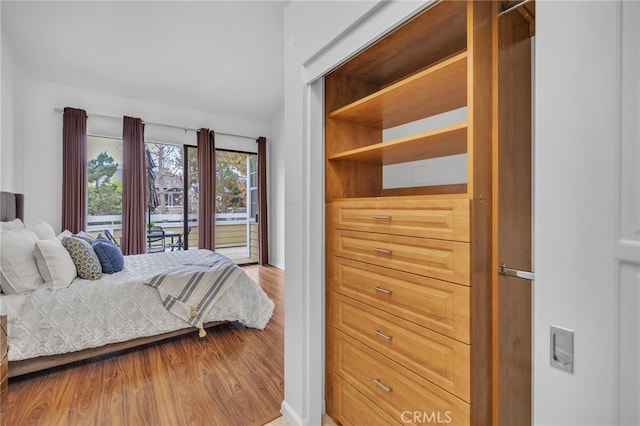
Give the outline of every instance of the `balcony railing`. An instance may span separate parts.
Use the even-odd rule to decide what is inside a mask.
[[[251,247],[251,258],[257,249],[257,243],[251,243],[258,237],[253,235],[257,230],[255,221],[247,218],[247,213],[224,213],[216,215],[216,248],[240,247],[244,246],[248,247],[256,245],[255,250]],[[105,215],[101,216],[87,216],[87,232],[96,235],[107,229],[119,240],[121,235],[122,224],[120,215]],[[183,214],[151,214],[151,222],[167,231],[183,232]],[[188,225],[191,229],[188,242],[190,249],[198,246],[198,214],[190,214],[188,218]],[[253,223],[253,226],[246,226]]]
[[[87,216],[87,231],[100,230],[107,228],[111,230],[120,229],[122,219],[121,215],[103,215],[99,216]],[[152,214],[149,219],[157,226],[166,227],[164,226],[178,227],[182,227],[183,223],[183,214]],[[216,213],[216,225],[232,222],[242,222],[253,221],[248,218],[246,213]],[[189,225],[198,226],[198,214],[188,214],[188,221]]]

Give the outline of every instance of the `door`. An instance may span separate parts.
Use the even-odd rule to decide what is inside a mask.
[[[216,250],[239,264],[256,263],[258,260],[257,245],[257,210],[258,206],[257,191],[258,187],[256,167],[257,163],[257,154],[246,152],[216,149]]]
[[[531,332],[532,294],[532,281],[514,276],[498,274],[498,267],[502,264],[517,270],[532,271],[532,149],[531,40],[533,25],[530,19],[533,11],[521,9],[502,14],[498,19],[497,121],[497,136],[494,141],[494,239],[494,265],[493,280],[494,302],[493,368],[494,382],[494,424],[509,426],[531,424],[532,416]]]

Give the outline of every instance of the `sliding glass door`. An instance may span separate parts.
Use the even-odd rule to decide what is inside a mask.
[[[148,187],[146,197],[149,251],[185,250],[198,247],[198,228],[199,186],[198,179],[197,146],[150,142],[145,142]],[[258,261],[258,201],[257,154],[226,150],[216,150],[216,186],[215,229],[216,250],[229,257],[238,263],[253,263]],[[88,229],[96,234],[108,230],[119,240],[121,230],[122,176],[122,141],[117,139],[89,137],[88,186]],[[162,245],[158,248],[156,234],[162,235]]]
[[[257,154],[225,150],[216,150],[216,250],[229,257],[238,263],[252,263],[257,262],[257,225],[256,221],[257,203],[257,181],[255,172],[257,161]]]
[[[192,212],[194,199],[189,185],[193,185],[193,180],[189,178],[192,172],[197,176],[197,169],[192,171],[191,157],[195,157],[195,148],[193,154],[183,146],[163,143],[146,142],[145,147],[147,155],[147,178],[149,184],[147,190],[147,221],[149,245],[151,249],[151,241],[162,239],[160,250],[169,251],[184,250],[190,248],[189,239],[193,230],[193,225],[197,220],[197,202],[195,206],[196,214]]]

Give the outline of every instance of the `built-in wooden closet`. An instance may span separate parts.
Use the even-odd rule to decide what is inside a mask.
[[[444,1],[435,4],[325,76],[326,318],[326,392],[327,414],[343,425],[444,423],[460,425],[491,425],[497,397],[493,370],[496,322],[493,289],[496,285],[493,200],[497,171],[496,141],[500,121],[497,103],[498,79],[498,15],[504,2]],[[383,166],[466,153],[466,183],[385,189],[383,185]],[[383,140],[384,130],[466,107],[466,120],[390,140]],[[512,107],[531,101],[520,98]]]

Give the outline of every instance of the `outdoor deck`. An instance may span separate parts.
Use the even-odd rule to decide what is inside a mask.
[[[247,221],[217,221],[215,231],[216,251],[228,257],[239,264],[254,263],[258,261],[258,246],[257,242],[258,234],[258,224],[254,221],[248,221],[249,229],[247,229]],[[121,224],[117,223],[111,223],[109,224],[91,224],[88,228],[88,232],[95,236],[103,232],[106,228],[112,233],[117,241],[120,241],[121,235]],[[169,223],[156,222],[155,225],[160,227],[166,232],[172,231],[180,235],[183,231],[182,223]],[[192,225],[188,238],[188,248],[198,248],[198,225]],[[166,247],[164,251],[171,251],[171,247]],[[171,242],[167,237],[166,245]],[[178,238],[174,237],[174,243]]]

